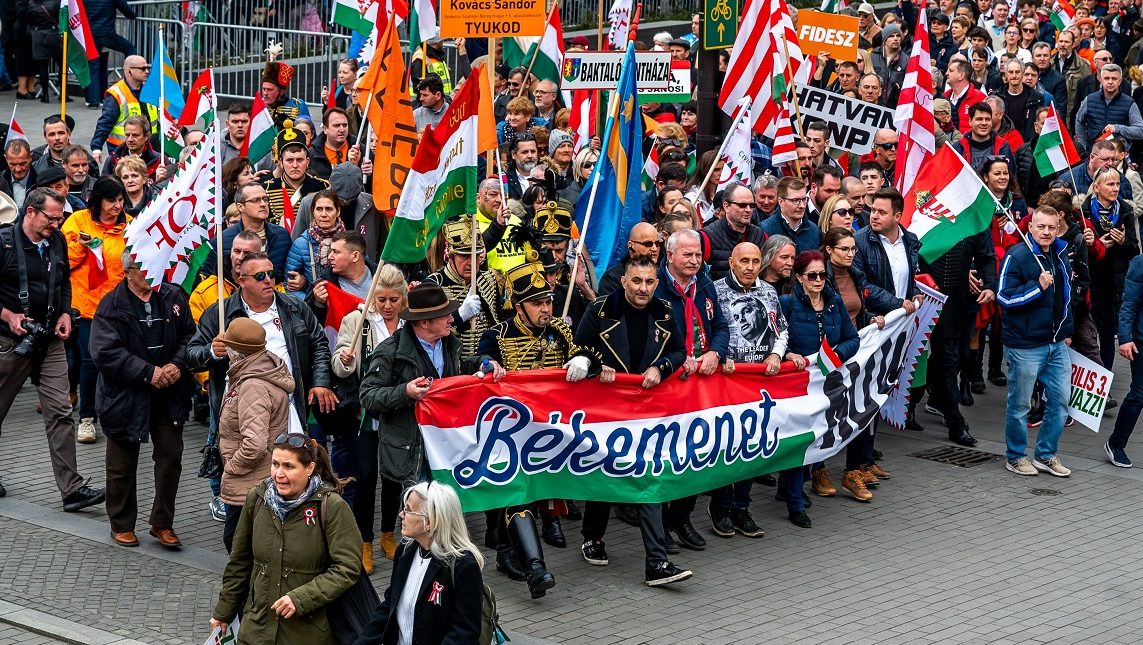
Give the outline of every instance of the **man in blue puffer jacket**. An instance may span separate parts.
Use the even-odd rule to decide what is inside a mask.
[[[1071,362],[1066,342],[1072,336],[1074,324],[1071,306],[1071,268],[1066,243],[1056,237],[1059,213],[1051,207],[1041,206],[1033,215],[1025,241],[1030,244],[1013,246],[1005,257],[999,277],[998,302],[1002,309],[1002,337],[1009,378],[1005,425],[1007,452],[1007,470],[1020,475],[1036,475],[1038,471],[1061,477],[1068,477],[1071,471],[1063,466],[1056,452],[1067,415]],[[1038,380],[1045,388],[1044,416],[1031,463],[1026,455],[1027,419],[1033,387]]]

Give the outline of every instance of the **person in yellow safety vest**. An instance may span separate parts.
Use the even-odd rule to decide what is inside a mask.
[[[429,73],[435,74],[441,78],[443,85],[443,91],[446,96],[451,96],[454,88],[454,83],[445,60],[445,54],[442,40],[437,36],[425,42],[425,47],[419,47],[414,50],[410,62],[410,96],[416,98],[417,84]],[[454,39],[457,57],[457,78],[464,78],[468,76],[470,71],[470,65],[463,38]]]
[[[108,89],[103,102],[102,112],[96,124],[90,147],[97,164],[102,164],[103,150],[105,144],[113,150],[125,141],[123,123],[131,115],[144,115],[151,123],[150,135],[158,132],[159,115],[155,106],[140,102],[138,95],[150,72],[151,66],[142,56],[132,55],[123,60],[123,78]]]
[[[500,179],[491,176],[480,183],[477,195],[477,224],[487,251],[487,267],[504,275],[511,269],[525,263],[528,250],[510,241],[510,232],[523,222],[519,217],[511,213],[502,198]]]

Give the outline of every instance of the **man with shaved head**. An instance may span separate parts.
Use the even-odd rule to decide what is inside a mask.
[[[147,118],[151,126],[147,131],[148,136],[157,133],[158,121],[158,112],[154,106],[141,102],[137,95],[150,74],[151,66],[142,56],[132,55],[125,57],[123,65],[123,78],[107,89],[102,108],[102,112],[96,124],[90,148],[97,162],[101,162],[103,149],[105,144],[112,150],[125,142],[124,123],[129,116],[141,115]]]
[[[745,242],[734,246],[729,259],[730,273],[714,282],[720,307],[729,324],[730,340],[727,361],[733,368],[733,362],[764,364],[767,375],[776,375],[785,356],[788,339],[788,328],[779,303],[778,294],[774,288],[759,277],[763,269],[761,249],[753,243]],[[736,532],[749,537],[761,537],[764,533],[755,523],[749,512],[752,479],[747,479],[713,492],[708,510],[711,517],[712,531],[720,537],[733,537]]]
[[[653,225],[646,222],[640,222],[633,226],[628,235],[628,253],[626,257],[647,257],[657,266],[659,262],[660,251],[658,230]],[[599,281],[598,296],[604,296],[621,289],[621,278],[624,273],[624,261],[621,260],[605,272]]]

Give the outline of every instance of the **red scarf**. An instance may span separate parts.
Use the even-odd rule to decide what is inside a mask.
[[[678,282],[672,279],[672,286],[684,300],[684,317],[685,329],[689,331],[685,337],[685,344],[688,357],[702,355],[706,347],[706,336],[702,325],[700,313],[694,299],[697,286],[697,280],[684,289]]]

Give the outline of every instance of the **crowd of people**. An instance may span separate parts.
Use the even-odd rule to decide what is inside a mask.
[[[906,205],[895,185],[897,133],[880,129],[867,156],[832,147],[830,123],[810,120],[799,129],[796,161],[773,166],[767,139],[752,141],[753,182],[724,181],[718,151],[697,151],[698,104],[642,103],[651,127],[641,152],[658,163],[643,192],[641,222],[627,230],[627,253],[613,266],[595,267],[579,241],[573,215],[600,154],[600,139],[578,139],[557,84],[519,68],[495,67],[495,107],[504,175],[479,182],[476,211],[445,222],[423,261],[405,265],[380,261],[389,226],[365,187],[386,161],[353,136],[364,117],[352,100],[358,61],[339,63],[336,85],[317,97],[292,97],[289,62],[266,63],[260,92],[279,128],[273,149],[263,160],[243,157],[253,106],[234,102],[224,114],[221,157],[226,229],[190,293],[171,283],[153,289],[126,248],[125,230],[163,188],[176,161],[163,156],[156,109],[137,98],[152,65],[130,49],[121,78],[94,100],[92,141],[73,142],[74,115],[44,119],[39,147],[15,138],[4,149],[0,199],[14,215],[0,230],[0,420],[29,377],[37,390],[57,486],[66,512],[104,503],[114,544],[137,546],[139,445],[152,443],[155,497],[145,526],[159,545],[178,549],[175,502],[184,463],[183,427],[193,417],[210,425],[208,457],[218,451],[203,497],[231,556],[212,623],[226,625],[242,613],[242,642],[331,639],[324,608],[374,570],[374,554],[394,561],[391,585],[359,643],[429,642],[481,632],[481,552],[469,537],[456,492],[430,479],[414,408],[440,377],[475,376],[499,381],[510,370],[564,369],[567,382],[637,373],[648,396],[675,373],[697,378],[761,363],[767,375],[805,368],[826,342],[843,361],[859,349],[858,330],[920,304],[919,280],[948,297],[931,337],[927,386],[911,391],[905,429],[922,432],[920,406],[942,420],[951,443],[976,445],[961,410],[990,387],[1006,390],[1006,469],[1020,475],[1070,475],[1057,452],[1067,413],[1071,349],[1110,369],[1117,354],[1131,362],[1132,384],[1104,448],[1112,465],[1131,467],[1126,446],[1143,406],[1143,361],[1135,360],[1143,334],[1143,272],[1136,216],[1143,189],[1136,163],[1143,152],[1141,68],[1143,21],[1135,4],[1083,0],[1072,25],[1057,31],[1049,3],[941,0],[928,6],[938,142],[964,155],[998,205],[988,229],[959,241],[938,258],[922,259],[919,239],[901,224]],[[488,510],[484,546],[495,551],[495,568],[539,598],[557,585],[543,549],[567,547],[564,521],[581,521],[581,550],[587,565],[607,566],[606,531],[611,514],[638,527],[644,544],[646,585],[679,584],[693,574],[669,558],[708,545],[692,523],[698,497],[634,506],[579,499],[571,497]],[[770,487],[794,526],[809,529],[812,500],[843,495],[867,504],[891,474],[883,463],[875,423],[858,433],[835,464],[825,462],[748,479],[711,492],[704,511],[717,538],[764,536],[750,511],[756,485]],[[904,78],[919,7],[904,1],[878,19],[868,2],[840,11],[858,16],[862,41],[857,63],[820,56],[812,83],[872,104],[895,106]],[[417,130],[439,123],[481,43],[457,42],[459,65],[450,67],[436,38],[410,64]],[[1074,135],[1081,163],[1044,177],[1032,156],[1051,106]],[[106,487],[95,486],[77,470],[77,446],[106,442]],[[700,28],[697,16],[685,37],[655,34],[652,47],[693,61]],[[325,329],[334,289],[366,302],[343,316],[334,338]],[[18,99],[36,98],[35,79],[21,75]],[[205,136],[193,126],[183,133],[188,150]],[[307,101],[330,103],[315,120]],[[1029,428],[1038,436],[1029,458]]]

